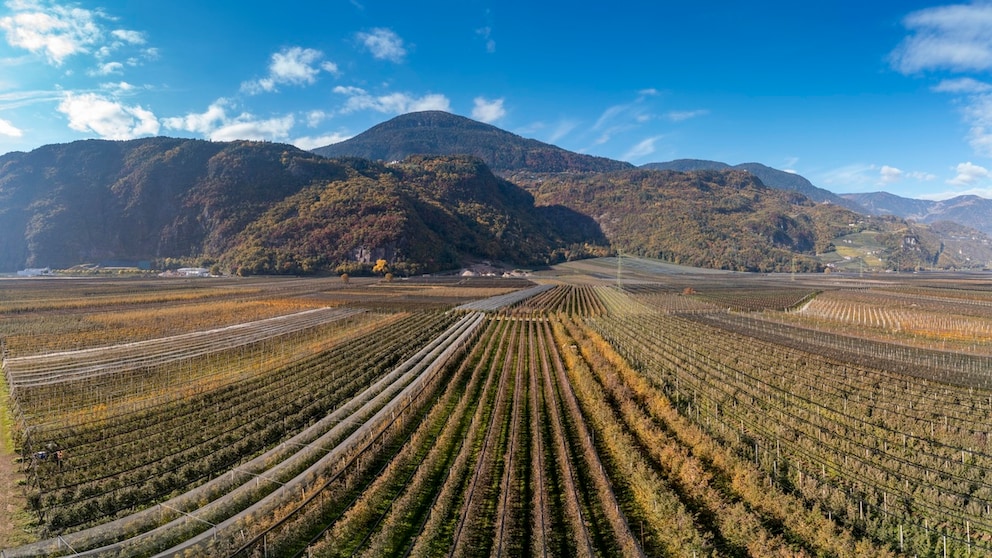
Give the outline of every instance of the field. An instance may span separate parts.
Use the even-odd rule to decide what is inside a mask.
[[[763,275],[708,272],[646,260],[606,258],[563,265],[525,279],[456,278],[374,279],[40,279],[0,281],[0,328],[4,361],[0,456],[2,557],[33,556],[978,556],[992,551],[992,274]]]

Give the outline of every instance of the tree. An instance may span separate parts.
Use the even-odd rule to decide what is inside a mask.
[[[388,272],[389,268],[387,260],[383,259],[378,259],[375,264],[376,265],[372,268],[373,273],[380,274],[384,274]]]

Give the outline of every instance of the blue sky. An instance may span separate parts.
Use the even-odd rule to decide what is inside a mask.
[[[92,1],[6,0],[0,6],[0,153],[89,138],[124,139],[163,135],[223,140],[263,139],[313,148],[345,139],[401,113],[425,109],[444,109],[572,150],[641,164],[683,158],[713,159],[729,163],[757,162],[802,174],[817,185],[836,192],[885,191],[911,197],[944,198],[967,192],[992,197],[992,4],[903,1],[753,2],[604,2],[465,1],[385,2],[353,0],[263,2],[251,0]]]

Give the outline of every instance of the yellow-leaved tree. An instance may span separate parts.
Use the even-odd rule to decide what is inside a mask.
[[[383,259],[378,259],[373,267],[372,272],[378,274],[382,274],[387,273],[389,269],[387,260]]]

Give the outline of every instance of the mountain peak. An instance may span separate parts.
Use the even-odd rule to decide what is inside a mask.
[[[548,172],[605,172],[634,168],[629,163],[576,153],[532,139],[528,139],[491,125],[442,111],[425,111],[401,115],[378,125],[348,140],[312,150],[316,154],[328,157],[356,157],[387,162],[405,159],[412,155],[469,155],[479,158],[497,173],[517,171]]]

